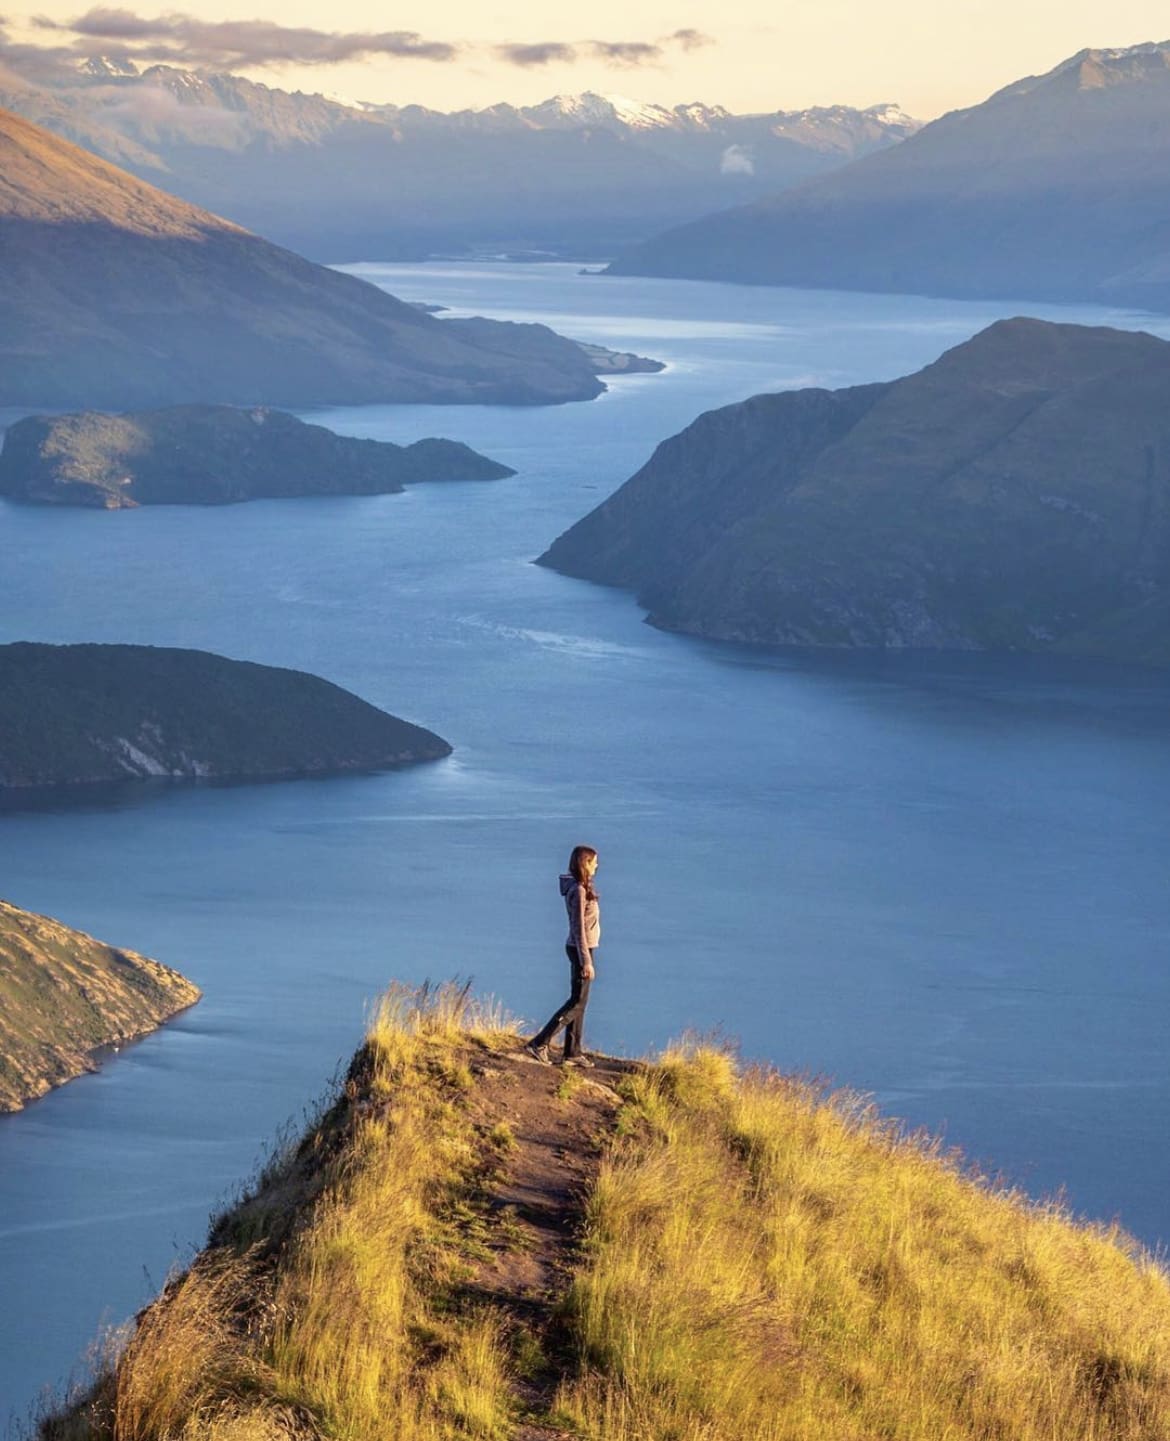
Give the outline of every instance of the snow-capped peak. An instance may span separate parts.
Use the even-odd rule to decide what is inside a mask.
[[[675,123],[675,117],[671,111],[661,106],[638,101],[619,95],[602,95],[592,91],[576,95],[557,95],[538,105],[525,108],[523,113],[537,124],[567,124],[573,126],[583,126],[615,123],[633,129],[661,128]]]
[[[909,115],[896,103],[882,103],[867,108],[863,113],[868,117],[880,123],[892,126],[903,127],[920,128],[921,122]]]
[[[140,73],[138,67],[128,59],[103,56],[94,56],[86,58],[78,63],[77,69],[79,73],[93,78],[136,77]]]
[[[376,113],[383,110],[390,110],[398,107],[359,100],[340,92],[332,91],[323,91],[318,93],[321,99],[348,109],[368,113]]]
[[[705,128],[714,122],[719,122],[731,118],[730,113],[723,106],[709,106],[701,102],[694,102],[680,105],[674,107],[674,113],[678,118],[694,128]]]

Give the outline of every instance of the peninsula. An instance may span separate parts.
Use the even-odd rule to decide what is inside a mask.
[[[515,472],[452,440],[425,439],[408,446],[342,436],[281,411],[220,406],[181,406],[117,416],[98,412],[24,418],[8,428],[0,455],[0,496],[29,503],[86,506],[113,509],[153,504],[222,504],[264,498],[395,493],[414,483],[436,480],[488,480],[512,476]]]
[[[126,1043],[153,1030],[200,999],[201,990],[177,972],[136,952],[115,948],[56,921],[0,900],[0,1112],[13,1112],[48,1090],[88,1071],[96,1070],[101,1049]]]
[[[355,276],[313,263],[205,210],[175,198],[6,110],[0,114],[0,408],[134,410],[192,402],[295,407],[383,402],[545,404],[591,399],[606,389],[582,347],[539,324],[438,319]]]
[[[555,541],[540,561],[565,573],[634,589],[656,625],[713,638],[768,645],[1066,652],[1150,665],[1170,665],[1170,344],[1148,334],[1019,319],[998,322],[917,373],[889,383],[763,395],[707,414],[659,447],[646,465],[611,497]]]
[[[203,651],[123,645],[51,645],[16,643],[0,646],[0,795],[32,787],[70,787],[149,778],[246,780],[279,779],[388,768],[450,755],[451,745],[432,732],[392,716],[326,680],[303,672],[226,659]]]

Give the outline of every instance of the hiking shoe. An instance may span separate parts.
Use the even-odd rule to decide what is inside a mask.
[[[547,1045],[538,1046],[529,1042],[524,1048],[527,1054],[533,1059],[543,1064],[552,1064],[551,1057]]]
[[[569,1057],[565,1057],[563,1061],[564,1065],[586,1068],[593,1068],[596,1064],[586,1055],[583,1053]]]

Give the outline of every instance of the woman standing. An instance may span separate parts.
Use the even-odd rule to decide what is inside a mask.
[[[592,1066],[593,1062],[585,1055],[582,1044],[584,1017],[591,983],[595,975],[593,953],[600,940],[600,917],[599,898],[593,887],[593,878],[598,866],[598,854],[591,846],[578,845],[572,851],[567,872],[559,877],[561,893],[565,900],[569,924],[566,952],[571,965],[571,995],[529,1043],[526,1050],[536,1059],[544,1063],[551,1063],[549,1043],[561,1026],[565,1028],[563,1060],[565,1064]]]

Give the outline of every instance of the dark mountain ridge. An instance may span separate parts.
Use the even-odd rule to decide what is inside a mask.
[[[182,402],[300,406],[388,401],[535,404],[593,398],[604,389],[583,349],[542,326],[486,321],[441,321],[363,281],[317,265],[149,185],[7,112],[0,111],[0,407],[133,409]]]
[[[680,276],[768,284],[983,297],[1086,300],[1170,310],[1170,42],[1113,50],[1084,50],[1047,73],[1008,85],[980,105],[943,115],[900,145],[753,204],[716,214],[658,236],[616,259],[613,273]]]
[[[831,392],[815,389],[761,396],[705,415],[664,444],[624,487],[557,540],[540,560],[566,573],[635,589],[657,624],[706,636],[764,644],[1064,651],[1152,664],[1170,664],[1170,345],[1149,335],[1017,319],[997,323],[918,373],[896,381]]]

